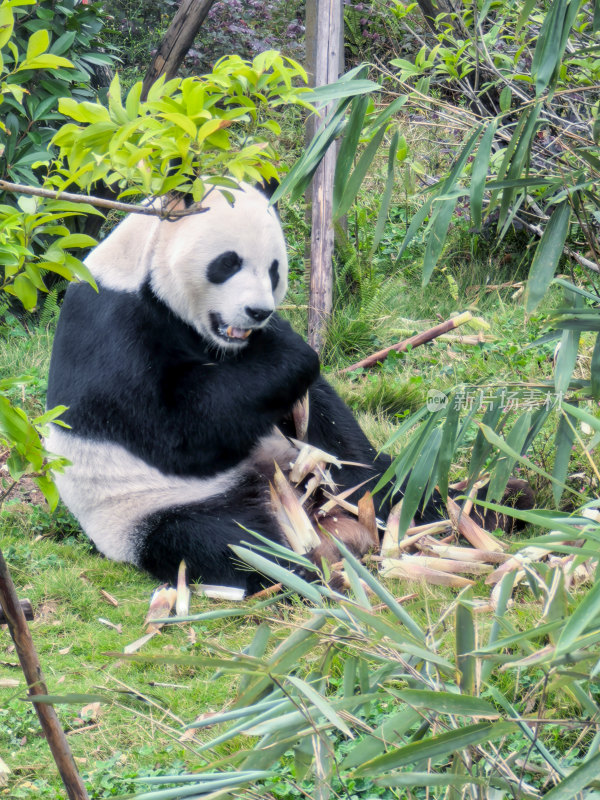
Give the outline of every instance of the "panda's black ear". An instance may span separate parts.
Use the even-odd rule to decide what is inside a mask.
[[[279,180],[275,178],[271,178],[271,179],[264,181],[261,183],[256,184],[256,188],[262,193],[270,200],[273,195],[279,186],[280,185]],[[274,207],[276,208],[278,204],[274,203]]]

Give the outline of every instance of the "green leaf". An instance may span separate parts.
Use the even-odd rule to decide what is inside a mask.
[[[562,779],[559,784],[544,794],[544,800],[572,800],[581,792],[593,781],[597,780],[600,773],[600,753],[597,753],[587,761],[574,769],[567,777]]]
[[[452,753],[463,750],[467,747],[497,739],[514,731],[515,725],[510,722],[484,722],[462,727],[422,741],[413,742],[400,748],[388,752],[365,763],[354,772],[356,776],[370,776],[374,777],[390,770],[403,767],[414,763],[431,759],[435,763]]]
[[[414,772],[413,770],[403,773],[395,773],[379,778],[374,779],[374,783],[379,786],[398,787],[404,787],[411,788],[417,786],[448,787],[446,786],[458,787],[472,785],[488,785],[487,779],[480,778],[469,776],[454,775],[448,772],[440,773],[441,774],[426,772]]]
[[[600,615],[600,581],[597,581],[589,590],[566,623],[557,642],[556,649],[556,657],[569,652],[573,647],[576,641],[584,632],[586,628],[597,622]]]
[[[570,206],[566,201],[556,207],[546,226],[540,242],[537,247],[530,271],[527,286],[527,298],[526,308],[529,313],[535,309],[545,294],[552,280],[563,251],[563,247],[568,233],[571,210]]]
[[[399,712],[390,714],[378,728],[373,732],[372,736],[367,736],[356,743],[348,753],[340,765],[342,769],[349,769],[360,765],[373,758],[385,750],[386,745],[394,745],[399,743],[416,723],[422,721],[421,713],[409,708]]]
[[[357,573],[389,609],[408,629],[413,636],[420,642],[424,641],[424,633],[404,608],[397,602],[393,596],[381,583],[348,549],[341,541],[337,543],[340,551],[344,557],[353,567]]]
[[[440,714],[467,716],[498,717],[498,711],[488,701],[478,697],[462,694],[440,691],[413,689],[406,689],[399,691],[394,691],[394,695],[414,708],[425,708],[430,709]]]
[[[286,680],[290,683],[316,707],[331,723],[349,738],[353,739],[354,735],[347,725],[335,711],[323,696],[318,692],[307,682],[293,675],[288,675]]]
[[[503,496],[508,481],[513,471],[515,464],[515,460],[509,457],[505,456],[499,459],[492,473],[489,484],[487,495],[487,499],[494,500],[501,500]],[[528,410],[517,419],[506,438],[506,444],[516,452],[521,453],[530,430],[532,413]]]
[[[556,482],[552,486],[553,494],[556,506],[558,507],[563,493],[562,485],[564,485],[566,480],[568,468],[572,455],[572,448],[575,436],[574,418],[569,415],[562,407],[561,413],[556,433],[554,445],[555,453],[552,475]]]
[[[422,286],[426,286],[437,263],[442,252],[451,219],[457,202],[457,198],[452,198],[447,200],[433,201],[429,232],[427,238],[427,244],[423,263]]]
[[[428,481],[433,469],[439,450],[442,437],[442,428],[436,427],[432,431],[424,445],[415,464],[413,465],[405,491],[400,516],[399,535],[403,536],[419,506],[424,494]]]
[[[362,153],[347,183],[339,205],[334,208],[334,221],[345,215],[354,201],[369,168],[381,143],[385,134],[385,126],[382,126],[375,134]]]
[[[231,549],[240,559],[248,564],[259,572],[271,578],[276,582],[280,582],[287,586],[300,595],[312,601],[317,605],[321,605],[323,601],[322,595],[315,586],[305,581],[297,575],[272,561],[246,548],[235,545],[231,545]]]
[[[26,56],[27,60],[31,60],[47,51],[49,44],[49,34],[45,27],[32,33],[28,40]]]
[[[448,495],[449,476],[456,444],[456,436],[460,414],[460,409],[459,404],[455,402],[456,394],[451,394],[448,400],[446,418],[442,431],[442,437],[438,459],[438,484],[440,494],[444,502]]]
[[[565,329],[562,334],[560,346],[556,360],[555,375],[554,377],[556,393],[560,398],[564,395],[568,389],[576,363],[579,346],[581,331],[572,329]]]
[[[500,94],[499,99],[500,110],[504,113],[510,111],[512,99],[512,91],[510,86],[506,85],[503,89]]]
[[[387,220],[394,184],[396,154],[398,149],[399,135],[399,131],[396,129],[391,141],[388,154],[388,163],[387,176],[383,194],[382,195],[372,243],[370,250],[371,255],[375,252],[382,238]]]
[[[519,462],[519,463],[536,472],[554,483],[557,483],[556,479],[547,472],[539,467],[529,459],[519,453],[507,445],[506,441],[488,426],[480,422],[480,428],[488,442]],[[581,493],[574,490],[564,484],[559,484],[573,494],[583,498]],[[507,509],[508,514],[520,519],[523,518],[513,513],[511,509]],[[494,508],[494,504],[484,504],[485,507]]]
[[[360,96],[352,105],[352,109],[345,128],[343,138],[340,145],[337,157],[334,179],[333,194],[333,208],[337,208],[341,204],[348,178],[355,158],[369,100],[368,96]]]
[[[457,667],[460,673],[459,684],[462,693],[471,696],[475,689],[476,675],[476,658],[471,654],[476,645],[475,638],[475,629],[472,608],[459,600],[456,607],[455,619],[456,657]],[[472,590],[468,588],[460,597],[466,600],[472,600]]]
[[[28,276],[24,274],[19,274],[14,280],[11,288],[14,293],[21,302],[26,310],[30,311],[34,309],[37,303],[37,290]]]
[[[490,165],[491,149],[497,126],[497,119],[489,123],[484,132],[477,151],[473,164],[470,188],[470,204],[473,227],[477,230],[481,230],[482,218],[482,205],[486,179]]]
[[[326,104],[334,100],[361,95],[368,94],[381,89],[380,85],[373,81],[364,79],[360,80],[355,79],[350,81],[339,81],[314,88],[311,92],[306,95],[306,99],[315,105],[319,105]]]
[[[98,702],[111,702],[111,698],[106,695],[98,694],[70,693],[62,695],[30,695],[22,699],[35,703],[58,705],[59,704],[76,704]]]

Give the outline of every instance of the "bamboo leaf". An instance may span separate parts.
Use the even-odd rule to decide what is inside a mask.
[[[407,689],[399,691],[393,691],[394,695],[414,708],[425,708],[430,709],[440,714],[467,716],[498,717],[498,712],[488,701],[478,697],[462,694],[457,694],[449,692],[413,689]]]
[[[456,447],[456,436],[460,414],[460,409],[459,405],[456,401],[456,394],[452,393],[448,401],[446,418],[442,430],[442,437],[439,451],[438,462],[438,482],[440,495],[444,501],[448,494],[449,475],[452,464],[452,460]]]
[[[427,242],[423,265],[422,285],[426,286],[437,263],[442,252],[451,219],[457,202],[457,198],[450,198],[452,199],[439,201],[438,205],[434,200],[429,233],[427,237]]]
[[[507,181],[510,186],[511,182],[521,178],[526,165],[529,161],[533,139],[538,122],[538,117],[542,106],[538,104],[525,113],[526,123],[520,136],[507,173]],[[509,186],[503,190],[498,225],[498,230],[502,230],[506,223],[509,210],[515,194],[515,189]],[[521,201],[525,196],[521,194]]]
[[[430,212],[434,197],[430,196],[416,213],[412,217],[408,230],[403,240],[395,262],[394,269],[398,268],[401,259],[406,249],[413,239]]]
[[[555,369],[555,387],[557,395],[562,396],[568,389],[577,358],[581,331],[569,329],[563,331]]]
[[[353,202],[357,194],[369,168],[382,141],[386,130],[383,125],[375,134],[362,153],[345,187],[344,193],[339,205],[333,209],[334,220],[338,219],[346,214]]]
[[[338,152],[335,171],[333,191],[333,204],[334,210],[340,205],[356,153],[369,101],[368,96],[364,95],[355,100],[345,128],[343,137]]]
[[[465,776],[453,775],[447,772],[439,774],[426,772],[416,772],[412,771],[404,773],[397,773],[374,779],[374,783],[381,786],[396,787],[404,787],[411,788],[415,786],[419,786],[444,787],[449,786],[458,787],[470,785],[487,785],[488,781],[486,779],[469,776]]]
[[[381,87],[373,81],[365,79],[356,79],[349,81],[338,81],[320,86],[312,89],[310,93],[306,95],[306,99],[315,105],[323,105],[339,99],[369,94],[375,91],[379,91]]]
[[[588,626],[596,621],[600,614],[600,580],[594,584],[594,585],[587,593],[576,609],[566,623],[557,642],[556,649],[556,655],[557,657],[566,653],[570,650],[577,639],[585,630]]]
[[[490,163],[492,145],[497,126],[497,119],[489,123],[484,132],[477,151],[473,164],[470,188],[470,200],[471,214],[473,226],[476,230],[480,230],[482,222],[482,207],[485,182],[487,176]]]
[[[395,599],[391,594],[361,563],[348,549],[342,542],[338,542],[338,547],[343,556],[353,567],[357,573],[390,610],[407,628],[419,642],[423,642],[425,637],[423,632],[418,625],[411,617],[408,613]]]
[[[371,247],[370,253],[372,256],[380,242],[384,232],[391,200],[395,176],[395,164],[400,132],[396,130],[391,140],[388,156],[388,165],[386,182],[382,196]]]
[[[408,708],[396,713],[392,714],[374,731],[372,736],[367,736],[356,743],[348,753],[340,765],[342,769],[350,769],[372,759],[385,750],[387,744],[393,745],[399,743],[405,736],[418,722],[422,721],[422,716],[415,710]]]
[[[547,224],[536,250],[531,267],[527,284],[527,298],[526,308],[529,313],[535,309],[545,294],[552,280],[562,253],[563,248],[568,232],[571,209],[567,201],[557,206]]]
[[[476,671],[476,659],[472,654],[476,647],[475,636],[475,629],[472,610],[470,606],[460,601],[456,605],[455,620],[456,652],[456,661],[459,674],[459,685],[462,693],[466,695],[472,695],[475,689]],[[460,596],[467,600],[472,600],[472,590],[468,589]]]
[[[557,508],[563,493],[563,486],[566,480],[568,468],[572,454],[572,448],[575,436],[575,432],[573,424],[574,420],[565,410],[561,408],[561,414],[555,437],[555,456],[552,473],[553,477],[556,482],[552,486],[553,495]]]
[[[289,675],[286,680],[290,683],[303,695],[337,728],[349,738],[353,739],[354,735],[348,726],[339,716],[332,707],[328,701],[307,682],[293,675]]]
[[[480,423],[480,428],[483,432],[486,439],[494,446],[498,448],[516,461],[539,474],[573,494],[583,497],[581,493],[574,490],[563,483],[559,483],[554,477],[536,465],[529,459],[521,455],[512,448],[508,446],[504,439],[498,435],[490,428],[482,423]],[[506,509],[506,513],[520,519],[520,517],[513,513],[513,509]],[[481,504],[489,508],[493,508],[495,504]]]
[[[600,753],[597,753],[591,758],[576,768],[556,786],[544,795],[545,800],[572,800],[581,792],[593,781],[597,780],[600,770]]]
[[[509,722],[481,722],[444,733],[426,740],[414,742],[375,758],[365,763],[354,772],[356,776],[377,776],[392,769],[400,768],[419,761],[425,761],[431,759],[434,763],[452,753],[473,745],[496,739],[514,731],[514,724]]]
[[[243,561],[248,564],[259,572],[273,579],[274,582],[280,582],[287,586],[301,596],[310,600],[317,605],[321,605],[323,599],[321,594],[315,586],[305,581],[297,575],[272,561],[246,548],[235,545],[230,545],[233,552]]]
[[[590,372],[591,378],[591,389],[593,397],[596,399],[600,399],[600,332],[596,338],[591,360]]]
[[[509,457],[500,458],[490,478],[487,496],[489,500],[501,500],[512,472],[515,464],[515,460]],[[506,438],[506,442],[509,447],[513,448],[515,452],[521,453],[529,432],[531,423],[531,411],[527,411],[517,419]]]
[[[554,0],[544,19],[538,38],[532,61],[532,72],[536,82],[536,93],[538,97],[544,91],[550,82],[562,55],[560,45],[567,6],[570,0]]]
[[[442,428],[435,427],[424,445],[416,462],[412,468],[404,494],[400,516],[399,529],[399,536],[402,537],[410,525],[422,499],[430,476],[435,463],[442,439]]]

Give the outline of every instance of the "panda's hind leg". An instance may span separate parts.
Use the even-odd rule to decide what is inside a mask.
[[[186,562],[188,581],[244,588],[249,593],[253,593],[269,582],[239,562],[229,546],[252,541],[252,536],[246,530],[254,531],[278,543],[282,543],[282,534],[263,497],[242,492],[220,496],[207,502],[167,509],[155,513],[145,518],[136,531],[138,558],[138,565],[160,580],[175,584],[181,559]]]

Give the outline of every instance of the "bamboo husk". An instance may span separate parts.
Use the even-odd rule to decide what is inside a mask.
[[[305,441],[308,430],[310,405],[309,407],[309,395],[308,391],[303,398],[297,401],[292,410],[292,416],[296,433],[296,438],[301,441]]]
[[[281,517],[285,514],[289,523],[284,526],[284,532],[288,538],[291,547],[296,553],[301,554],[308,552],[320,544],[320,540],[294,490],[279,467],[275,463],[274,490],[281,502]],[[294,532],[290,538],[290,531]]]
[[[176,601],[175,605],[176,615],[181,617],[189,615],[189,610],[191,593],[187,583],[186,572],[186,564],[184,560],[182,560],[179,567],[178,576]]]
[[[368,491],[358,500],[358,522],[363,525],[370,535],[374,547],[379,547],[379,538],[376,515],[373,500],[371,493]]]
[[[152,620],[168,617],[176,602],[177,596],[177,590],[164,584],[156,589],[152,596],[147,614],[144,623],[147,627],[147,633],[150,633],[161,628],[163,623],[156,624]]]
[[[384,534],[381,545],[380,556],[391,556],[399,552],[398,544],[400,515],[402,506],[402,501],[398,501],[392,508],[389,513]]]
[[[407,555],[400,559],[388,558],[383,559],[381,565],[381,573],[383,578],[399,578],[407,580],[414,580],[425,581],[432,584],[460,588],[474,585],[474,581],[461,576],[437,570],[415,562],[416,556],[411,559]]]
[[[501,580],[504,575],[515,570],[519,570],[515,579],[515,585],[525,574],[523,567],[533,562],[542,560],[546,554],[541,554],[539,549],[535,547],[526,547],[520,551],[512,555],[491,574],[486,580],[486,584],[493,585]],[[522,571],[522,577],[518,577]]]
[[[336,495],[325,491],[322,493],[330,499],[320,507],[318,512],[319,516],[325,516],[334,510],[338,506],[343,508],[342,503],[348,497],[368,483],[369,479],[368,479],[355,486],[345,490]],[[348,502],[349,510],[357,516],[358,514],[358,507]]]
[[[465,538],[477,549],[488,550],[496,552],[503,552],[506,548],[506,546],[478,525],[474,520],[462,513],[460,507],[448,496],[446,503],[449,515],[453,525],[459,532]]]
[[[501,564],[510,558],[508,554],[495,551],[488,551],[474,548],[440,544],[432,540],[428,539],[427,541],[419,541],[416,545],[422,552],[444,558],[460,561],[496,563]]]
[[[408,563],[418,563],[430,568],[444,572],[457,574],[466,572],[470,574],[481,575],[490,573],[493,569],[491,565],[481,562],[440,558],[435,556],[428,556],[427,555],[404,555],[402,559],[410,562]]]

